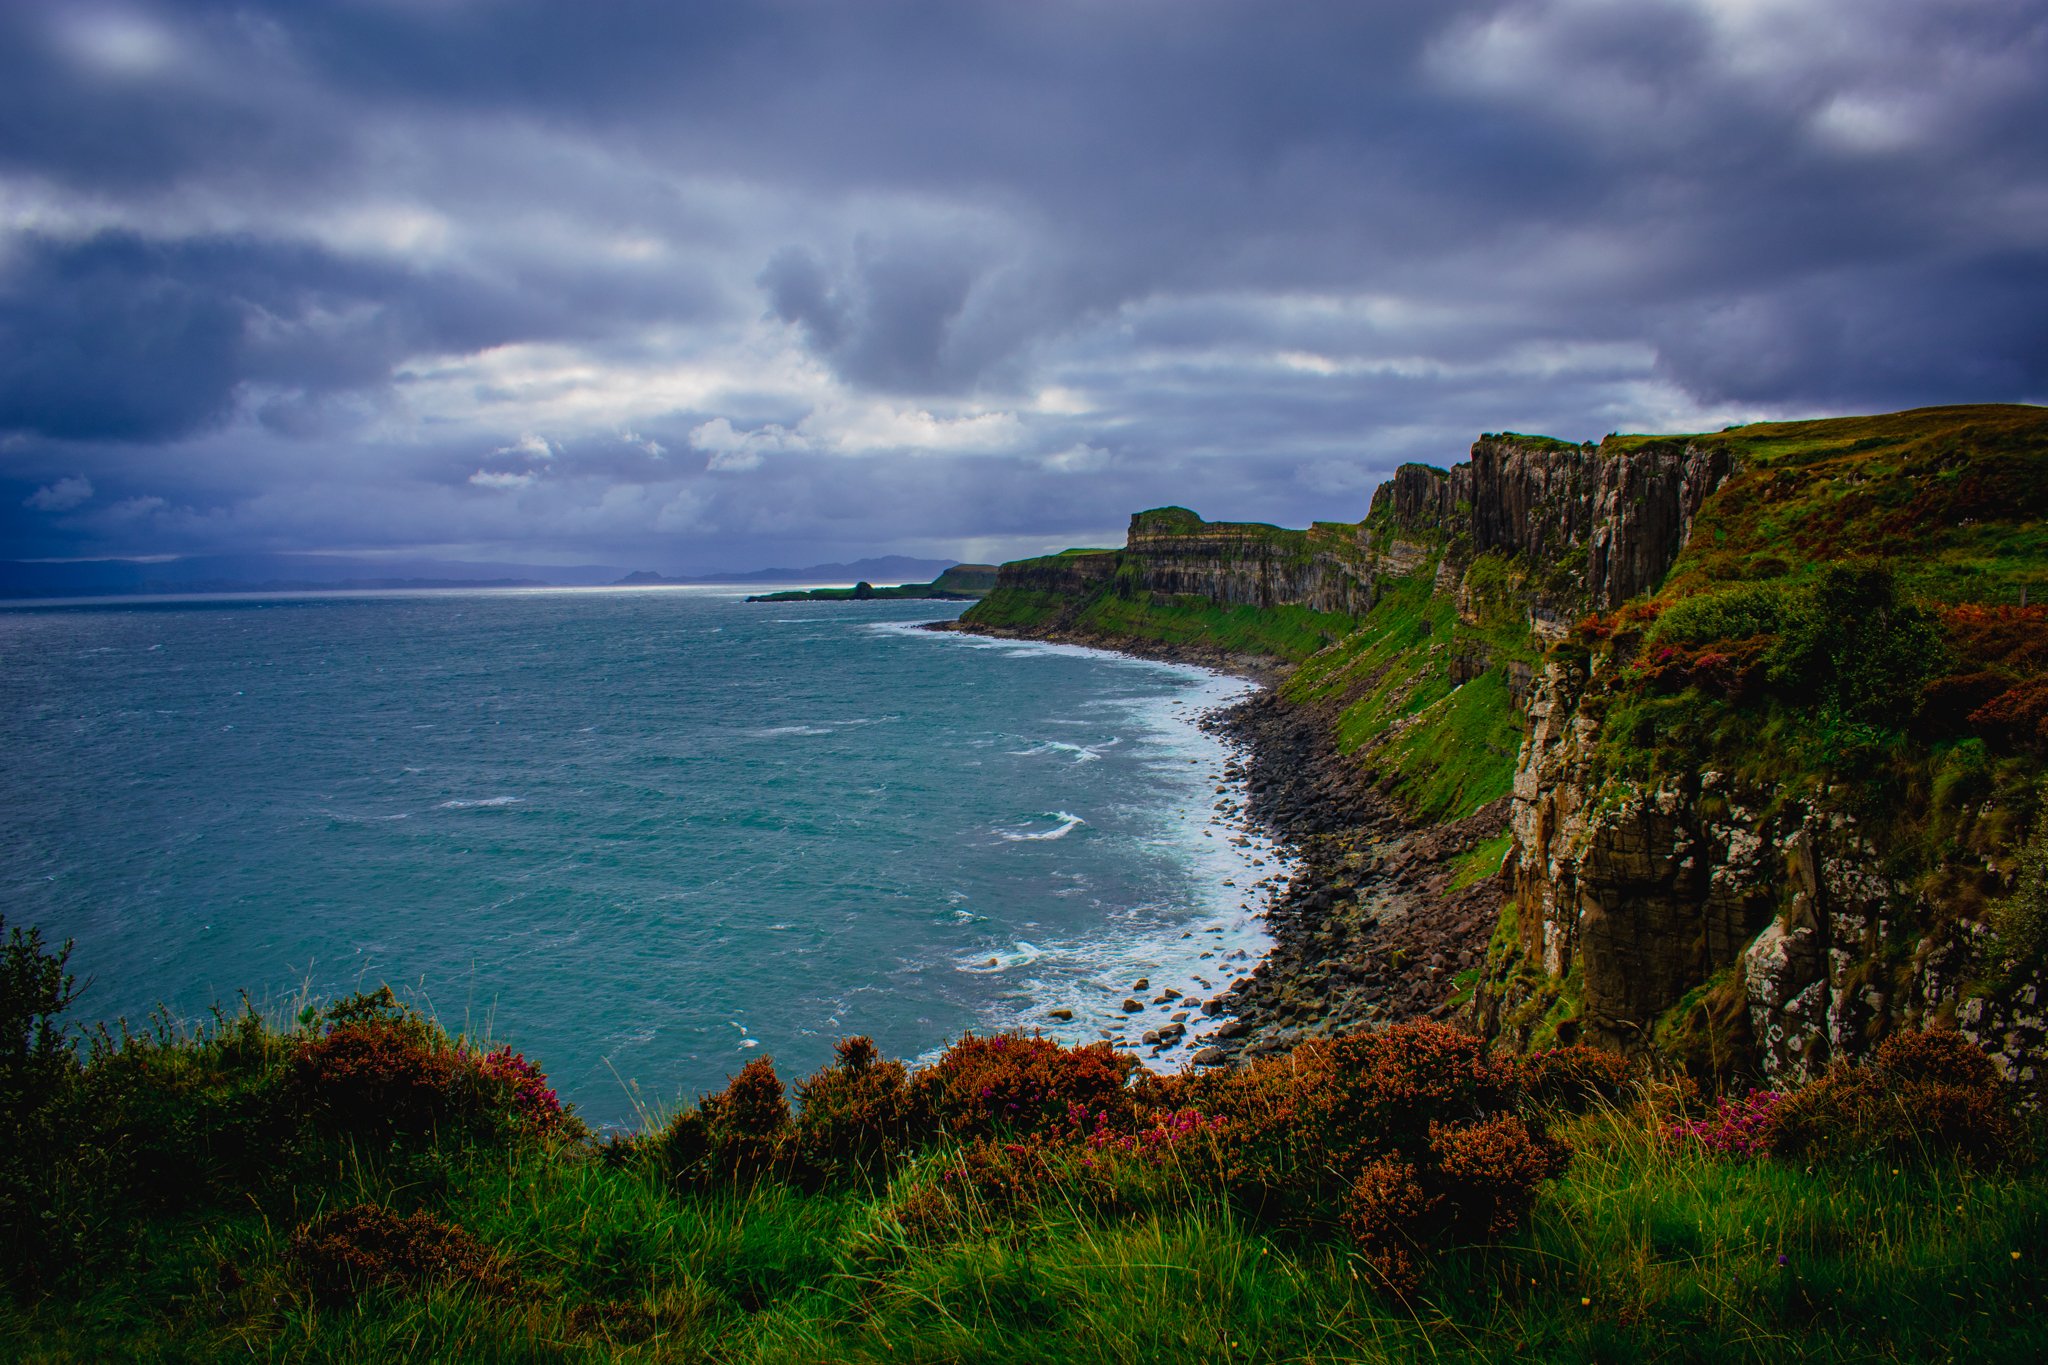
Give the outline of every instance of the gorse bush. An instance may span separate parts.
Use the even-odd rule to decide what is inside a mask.
[[[1982,1168],[1996,1166],[2015,1154],[2021,1134],[2014,1096],[1980,1049],[1951,1029],[1896,1033],[1882,1042],[1869,1063],[1838,1065],[1816,1081],[1790,1094],[1772,1110],[1764,1135],[1770,1153],[1791,1159],[1824,1162],[1883,1161],[1908,1162],[1959,1159]]]
[[[62,953],[48,953],[33,934],[14,937],[4,973],[13,1030],[27,1045],[7,1054],[17,1064],[0,1080],[15,1087],[0,1110],[0,1281],[23,1292],[89,1279],[128,1245],[122,1231],[151,1221],[285,1197],[337,1159],[435,1164],[472,1145],[575,1140],[586,1131],[533,1063],[508,1049],[480,1053],[399,1004],[388,990],[350,997],[306,1018],[307,1031],[281,1032],[247,1006],[188,1033],[159,1017],[143,1032],[98,1030],[80,1055],[55,1020],[72,995]]]
[[[810,1184],[833,1184],[861,1176],[882,1176],[904,1156],[913,1141],[913,1119],[907,1069],[901,1062],[881,1059],[873,1041],[865,1037],[852,1037],[837,1043],[835,1061],[795,1087],[799,1108],[791,1130],[792,1160],[795,1170]]]
[[[671,1180],[681,1188],[749,1181],[786,1171],[790,1162],[791,1112],[783,1085],[768,1057],[750,1061],[723,1091],[703,1097],[695,1108],[680,1111],[656,1137],[653,1150]]]
[[[416,1292],[432,1287],[462,1286],[487,1297],[508,1297],[519,1291],[519,1277],[486,1245],[470,1233],[421,1210],[404,1217],[379,1204],[362,1204],[324,1214],[299,1227],[289,1240],[289,1265],[301,1282],[319,1299],[330,1304],[344,1303],[377,1288]]]
[[[295,1041],[285,1069],[285,1094],[297,1113],[331,1130],[353,1135],[416,1140],[444,1131],[480,1135],[511,1128],[541,1137],[580,1137],[584,1126],[563,1105],[537,1066],[508,1047],[482,1053],[451,1039],[435,1025],[399,1004],[388,987],[336,1001],[324,1014],[325,1030]]]
[[[1051,1200],[1108,1214],[1205,1191],[1257,1223],[1304,1231],[1347,1228],[1383,1283],[1402,1293],[1414,1286],[1431,1256],[1453,1244],[1498,1237],[1521,1223],[1541,1182],[1562,1170],[1569,1153],[1525,1109],[1532,1102],[1522,1069],[1469,1034],[1423,1022],[1315,1041],[1238,1071],[1135,1078],[1136,1060],[1101,1045],[1067,1047],[1045,1037],[963,1037],[930,1066],[914,1072],[879,1060],[867,1039],[846,1040],[835,1063],[800,1085],[794,1113],[768,1059],[752,1061],[722,1090],[675,1117],[651,1144],[656,1162],[680,1188],[712,1189],[787,1177],[812,1186],[880,1177],[925,1153],[936,1153],[897,1194],[892,1214],[912,1240],[1020,1215]],[[1537,1068],[1551,1100],[1570,1104],[1618,1090],[1627,1068],[1587,1049],[1566,1049]]]
[[[1529,1095],[1514,1061],[1491,1052],[1481,1039],[1426,1021],[1303,1043],[1292,1052],[1225,1074],[1190,1077],[1155,1088],[1154,1094],[1186,1103],[1221,1123],[1214,1145],[1222,1188],[1243,1211],[1259,1220],[1305,1230],[1337,1222],[1348,1231],[1385,1286],[1402,1294],[1414,1288],[1433,1254],[1459,1241],[1498,1236],[1523,1218],[1538,1184],[1563,1170],[1570,1153],[1525,1112]]]
[[[1024,1136],[1064,1128],[1074,1105],[1122,1124],[1136,1112],[1126,1083],[1138,1066],[1135,1057],[1117,1053],[1106,1043],[1067,1047],[1045,1037],[1009,1035],[982,1037],[967,1035],[948,1048],[936,1063],[913,1076],[910,1095],[921,1120],[959,1138]]]

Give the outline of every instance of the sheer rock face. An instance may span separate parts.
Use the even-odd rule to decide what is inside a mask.
[[[1626,1050],[1647,1049],[1658,1021],[1704,985],[1717,982],[1730,1044],[1775,1082],[1818,1075],[1833,1059],[1864,1056],[1887,1032],[1949,1015],[2014,1079],[2031,1084],[2048,1032],[2048,1014],[2032,986],[1990,998],[1967,997],[1963,988],[1977,969],[1979,926],[1953,918],[1884,872],[1882,856],[1848,813],[1745,789],[1722,773],[1704,772],[1649,789],[1592,780],[1603,678],[1554,655],[1537,681],[1512,799],[1514,909],[1523,954],[1555,980],[1579,976],[1578,1026],[1588,1041]],[[1510,1002],[1492,1001],[1495,1026]],[[1711,1014],[1715,1002],[1698,998],[1694,1010]]]
[[[1658,584],[1684,546],[1702,503],[1733,471],[1726,450],[1666,442],[1633,447],[1573,446],[1506,436],[1486,436],[1472,446],[1470,460],[1446,472],[1419,465],[1404,465],[1375,494],[1372,519],[1410,531],[1433,531],[1463,543],[1467,557],[1496,550],[1522,556],[1529,564],[1562,571],[1543,606],[1581,610],[1609,608]]]
[[[1209,523],[1182,508],[1163,508],[1134,514],[1123,549],[1073,553],[1008,563],[999,570],[998,588],[1059,596],[1075,609],[1106,591],[1123,596],[1194,597],[1227,606],[1298,606],[1322,612],[1362,617],[1374,602],[1374,572],[1354,525],[1319,524],[1304,531],[1251,523]]]
[[[1519,556],[1551,585],[1531,603],[1531,620],[1541,634],[1558,634],[1578,612],[1608,607],[1657,584],[1683,547],[1701,503],[1732,471],[1726,451],[1669,443],[1612,450],[1505,436],[1486,436],[1472,446],[1470,459],[1447,472],[1418,464],[1404,464],[1376,492],[1367,521],[1356,525],[1321,523],[1301,531],[1251,523],[1208,522],[1182,508],[1155,509],[1133,515],[1124,548],[1027,560],[1002,566],[997,586],[1081,600],[1106,590],[1127,596],[1196,597],[1227,606],[1294,606],[1357,617],[1371,610],[1381,578],[1410,574],[1445,547],[1439,586],[1454,592],[1470,559],[1492,550]]]
[[[1303,532],[1259,524],[1210,523],[1180,509],[1165,509],[1133,515],[1123,556],[1139,589],[1171,596],[1196,596],[1225,605],[1294,606],[1353,616],[1363,616],[1374,602],[1374,578],[1353,526],[1319,524]]]

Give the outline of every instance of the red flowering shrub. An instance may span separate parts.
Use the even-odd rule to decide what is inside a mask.
[[[826,1183],[853,1175],[885,1171],[902,1156],[912,1142],[910,1099],[906,1069],[901,1062],[881,1060],[873,1042],[864,1036],[844,1039],[836,1046],[836,1061],[796,1086],[799,1108],[792,1130],[793,1160],[797,1171],[809,1182]]]
[[[1760,1155],[1765,1151],[1772,1116],[1786,1097],[1783,1092],[1761,1089],[1741,1098],[1725,1097],[1718,1100],[1713,1114],[1702,1118],[1677,1120],[1664,1129],[1665,1139],[1677,1143],[1696,1142],[1709,1153],[1720,1156],[1744,1158]]]
[[[909,1088],[918,1118],[930,1129],[962,1137],[1014,1137],[1055,1130],[1067,1124],[1070,1106],[1078,1105],[1120,1126],[1134,1115],[1134,1099],[1124,1083],[1136,1066],[1136,1059],[1116,1053],[1106,1042],[1066,1048],[1050,1038],[1016,1035],[966,1036],[949,1048],[935,1064],[912,1075]]]
[[[1431,1123],[1428,1146],[1434,1159],[1433,1185],[1440,1195],[1447,1235],[1458,1238],[1499,1237],[1517,1228],[1533,1204],[1535,1186],[1561,1171],[1570,1155],[1562,1145],[1528,1126],[1524,1119],[1509,1113],[1482,1121],[1459,1124]]]
[[[1954,1156],[1981,1167],[1995,1166],[2011,1155],[2021,1133],[2011,1093],[1982,1052],[1952,1030],[1932,1030],[1887,1038],[1868,1065],[1840,1065],[1786,1099],[1771,1115],[1764,1137],[1771,1153],[1786,1158],[1824,1161],[1878,1159],[1905,1161]]]
[[[485,1079],[509,1091],[511,1109],[526,1131],[542,1137],[581,1137],[588,1130],[560,1101],[556,1091],[548,1085],[546,1076],[536,1064],[506,1046],[492,1052],[475,1056],[475,1065]]]
[[[1580,1043],[1530,1053],[1519,1061],[1522,1080],[1533,1100],[1554,1104],[1573,1112],[1583,1112],[1592,1102],[1617,1100],[1626,1094],[1635,1074],[1629,1060],[1620,1054]]]
[[[328,1126],[352,1133],[420,1137],[450,1126],[476,1126],[492,1115],[501,1090],[487,1081],[471,1055],[458,1050],[417,1019],[401,1018],[342,1023],[323,1035],[300,1041],[287,1064],[286,1093],[294,1108]]]
[[[1378,1157],[1362,1164],[1342,1204],[1341,1221],[1386,1289],[1404,1296],[1421,1282],[1420,1233],[1430,1222],[1440,1200],[1423,1189],[1414,1165],[1394,1157]]]
[[[418,1292],[430,1286],[464,1285],[487,1297],[509,1297],[520,1290],[520,1278],[492,1249],[471,1234],[421,1211],[404,1218],[380,1205],[364,1204],[322,1215],[299,1227],[291,1237],[287,1261],[296,1276],[325,1304],[342,1304],[378,1287]]]
[[[1992,697],[1969,713],[1968,720],[1974,728],[2024,747],[2048,744],[2048,676],[2037,676],[2025,680]]]
[[[1996,1090],[2002,1082],[1996,1067],[1981,1049],[1950,1027],[1897,1032],[1882,1040],[1874,1056],[1871,1066],[1900,1082],[1950,1085],[1973,1089]]]
[[[285,1094],[291,1108],[330,1127],[351,1133],[419,1137],[454,1127],[472,1130],[512,1127],[540,1136],[581,1137],[586,1129],[563,1105],[538,1066],[506,1046],[490,1053],[477,1053],[449,1039],[436,1025],[399,1004],[388,988],[339,1000],[326,1012],[327,1032],[296,1040],[286,1065]]]

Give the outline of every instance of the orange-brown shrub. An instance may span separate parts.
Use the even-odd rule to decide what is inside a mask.
[[[1221,1146],[1226,1184],[1249,1213],[1282,1222],[1341,1220],[1393,1288],[1412,1283],[1422,1253],[1451,1239],[1502,1232],[1525,1216],[1535,1185],[1562,1170],[1569,1152],[1515,1112],[1527,1097],[1517,1068],[1475,1038],[1443,1025],[1419,1022],[1306,1043],[1287,1056],[1264,1060],[1215,1082],[1215,1112],[1229,1124]]]
[[[1582,1112],[1594,1102],[1617,1100],[1626,1093],[1635,1075],[1631,1062],[1620,1054],[1580,1043],[1530,1053],[1519,1060],[1521,1076],[1530,1097],[1540,1103],[1554,1104],[1571,1112]]]
[[[2019,683],[1989,699],[1970,712],[1968,718],[1971,725],[1981,731],[2023,746],[2048,743],[2048,676],[2037,676]]]
[[[1421,1231],[1428,1226],[1440,1200],[1423,1189],[1413,1164],[1393,1157],[1381,1157],[1364,1162],[1344,1199],[1340,1218],[1384,1288],[1405,1296],[1419,1284],[1421,1273]]]
[[[873,1041],[863,1036],[844,1039],[836,1047],[836,1061],[796,1086],[799,1108],[791,1132],[792,1158],[796,1171],[809,1182],[823,1184],[853,1176],[887,1171],[913,1143],[910,1098],[906,1069],[901,1062],[881,1060]]]
[[[288,1263],[295,1274],[323,1303],[340,1304],[380,1286],[416,1292],[433,1285],[468,1285],[484,1296],[505,1297],[518,1292],[520,1278],[491,1248],[466,1231],[420,1211],[405,1218],[378,1204],[363,1204],[321,1215],[298,1228],[289,1240]]]
[[[747,1063],[723,1091],[702,1097],[697,1107],[680,1112],[655,1140],[655,1151],[670,1177],[684,1187],[753,1179],[782,1170],[787,1164],[792,1117],[783,1086],[770,1058],[762,1057]]]
[[[1019,1137],[1068,1127],[1074,1105],[1113,1124],[1124,1124],[1134,1114],[1134,1100],[1125,1082],[1137,1065],[1133,1057],[1116,1053],[1106,1042],[1068,1048],[1046,1037],[1001,1034],[982,1038],[971,1034],[960,1039],[933,1064],[910,1077],[910,1092],[918,1121],[930,1130],[962,1137]]]
[[[1995,1166],[2011,1157],[2021,1134],[2013,1095],[1982,1051],[1950,1029],[1895,1034],[1883,1042],[1869,1063],[1839,1065],[1782,1101],[1772,1113],[1764,1137],[1771,1154],[1798,1160],[1820,1161],[1960,1159],[1981,1167]]]
[[[295,1047],[286,1068],[286,1094],[294,1109],[328,1126],[352,1133],[418,1137],[451,1126],[477,1126],[503,1107],[505,1088],[488,1081],[471,1056],[435,1037],[430,1029],[412,1019],[372,1019],[337,1025],[324,1035],[303,1039]]]
[[[450,1129],[515,1129],[542,1136],[579,1138],[588,1130],[564,1107],[539,1067],[507,1046],[482,1054],[451,1040],[435,1024],[399,1004],[388,987],[338,1000],[325,1012],[326,1032],[297,1039],[286,1062],[284,1095],[291,1110],[329,1127],[350,1133],[416,1137]]]
[[[1443,1197],[1438,1207],[1447,1214],[1445,1231],[1452,1237],[1497,1237],[1515,1229],[1530,1210],[1536,1185],[1562,1170],[1567,1153],[1558,1143],[1531,1129],[1520,1116],[1504,1114],[1482,1122],[1430,1125],[1429,1146],[1435,1159],[1434,1184]]]

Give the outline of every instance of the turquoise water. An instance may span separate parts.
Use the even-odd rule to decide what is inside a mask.
[[[450,1026],[520,1046],[595,1123],[619,1123],[697,1095],[763,1052],[789,1077],[821,1066],[839,1036],[867,1032],[892,1056],[923,1056],[964,1030],[1039,1025],[1070,1039],[1124,1034],[1123,1000],[1136,976],[1203,997],[1247,969],[1264,944],[1253,887],[1280,869],[1270,848],[1222,821],[1222,750],[1191,721],[1245,685],[1191,668],[911,629],[956,609],[944,603],[747,604],[731,591],[690,589],[211,599],[0,609],[0,914],[78,943],[73,968],[92,979],[80,1015],[140,1020],[159,1002],[187,1021],[244,990],[271,1010],[387,982]]]

